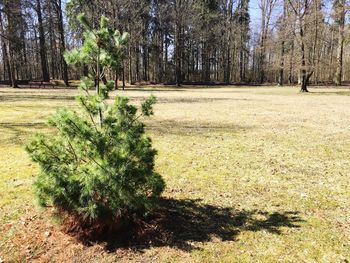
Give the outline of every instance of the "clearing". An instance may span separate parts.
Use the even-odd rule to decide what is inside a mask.
[[[84,245],[60,231],[60,226],[43,210],[37,207],[31,185],[38,168],[30,162],[22,146],[36,131],[48,131],[44,120],[59,106],[76,107],[74,97],[79,91],[63,89],[38,90],[0,88],[0,261],[81,262],[121,262],[125,261],[164,262],[348,262],[350,255],[350,92],[346,89],[311,88],[309,94],[299,94],[297,88],[285,87],[197,87],[180,89],[156,87],[115,92],[129,97],[137,104],[151,93],[158,97],[158,103],[155,108],[155,115],[147,124],[147,130],[158,152],[156,170],[165,177],[167,186],[162,203],[165,207],[158,224],[164,236],[151,237],[145,242],[121,248],[108,242]]]

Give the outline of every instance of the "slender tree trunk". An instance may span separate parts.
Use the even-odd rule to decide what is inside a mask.
[[[142,58],[143,74],[143,80],[147,82],[148,80],[148,57],[147,59],[148,55],[147,54],[148,52],[146,44],[145,43],[142,47]]]
[[[9,59],[7,51],[7,47],[5,43],[3,43],[2,48],[3,56],[4,72],[4,81],[6,78],[5,74],[7,69],[7,76],[10,81],[11,76],[11,72],[10,67]]]
[[[305,46],[303,38],[303,29],[300,30],[301,40],[301,52],[302,56],[301,61],[301,90],[299,91],[304,92],[308,92],[307,86],[308,84],[308,77],[306,68],[305,53]]]
[[[115,88],[114,86],[115,90],[118,90],[118,85],[119,77],[119,73],[117,69],[115,72]]]
[[[8,26],[7,27],[7,52],[9,69],[10,75],[9,73],[9,78],[11,83],[11,87],[16,88],[18,87],[17,79],[18,75],[16,68],[15,56],[18,52],[19,37],[17,35],[19,23],[19,18],[21,15],[21,4],[19,0],[15,0],[11,1],[5,2],[4,7],[5,12],[7,15]]]
[[[18,85],[16,75],[16,69],[14,60],[14,56],[13,51],[9,48],[10,44],[9,46],[8,44],[8,50],[7,50],[9,61],[8,65],[9,63],[10,75],[11,87],[16,88],[18,88]]]
[[[230,79],[231,67],[230,69],[231,63],[231,59],[230,54],[231,56],[230,48],[228,45],[226,52],[226,61],[225,78],[225,83],[228,84],[230,83]]]
[[[265,43],[266,35],[265,37],[266,27],[266,8],[267,8],[265,0],[263,0],[262,3],[261,12],[262,10],[261,19],[262,19],[261,26],[260,46],[259,66],[260,68],[260,77],[259,82],[262,83],[265,81]]]
[[[181,18],[182,15],[179,13],[181,12],[182,0],[175,0],[175,12],[176,16],[175,27],[175,69],[176,83],[179,87],[182,83],[182,79],[181,58],[181,27],[182,23]]]
[[[333,52],[334,54],[333,50],[334,46],[333,44],[334,40],[334,30],[331,30],[331,37],[330,44],[329,59],[330,63],[329,64],[328,79],[329,79],[333,80],[334,76],[333,71]]]
[[[136,67],[135,71],[136,75],[135,78],[136,76],[136,81],[139,82],[140,80],[140,67],[139,63],[140,65],[139,52],[140,54],[139,49],[140,51],[138,41],[136,44],[136,62],[135,60]]]
[[[123,64],[122,71],[122,89],[125,90],[125,69]]]
[[[337,56],[337,60],[335,77],[334,81],[336,85],[340,85],[342,84],[343,64],[343,58],[344,42],[345,12],[345,0],[340,0],[336,1],[336,8],[335,6],[338,24],[338,39]]]
[[[55,44],[54,37],[52,32],[49,32],[50,42],[50,59],[51,73],[51,77],[54,79],[58,78],[58,75],[56,66],[55,62],[56,54],[56,49]]]
[[[58,16],[58,31],[60,38],[60,52],[61,60],[62,72],[62,76],[65,86],[69,87],[68,72],[68,66],[63,56],[64,52],[66,48],[65,45],[64,28],[63,19],[62,6],[62,2],[63,1],[59,0],[56,2],[55,0],[57,14]]]
[[[284,82],[284,71],[285,57],[284,59],[285,53],[285,39],[286,35],[285,31],[286,31],[285,27],[287,26],[286,20],[287,6],[286,0],[284,0],[283,3],[283,14],[281,28],[282,35],[280,57],[280,64],[278,80],[278,84],[279,86],[283,86]]]
[[[239,75],[240,83],[243,83],[245,81],[244,70],[244,56],[243,43],[243,39],[241,35],[241,41],[240,39],[241,43],[240,42],[241,46],[240,49],[239,68]]]
[[[2,48],[4,67],[4,80],[5,78],[5,66],[6,64],[8,78],[11,84],[12,84],[12,79],[11,81],[12,75],[10,61],[9,55],[8,52],[8,39],[2,38]],[[0,11],[0,31],[1,35],[6,36],[5,31],[3,23],[2,13]]]
[[[129,80],[129,84],[131,85],[133,84],[132,63],[132,59],[131,44],[129,44],[128,53],[128,68],[129,72],[128,76]]]
[[[40,53],[41,63],[42,73],[42,77],[44,81],[48,81],[50,80],[48,68],[47,63],[46,49],[45,38],[43,23],[42,15],[41,6],[40,0],[36,0],[36,10],[38,19],[39,29],[39,33]]]
[[[100,92],[100,80],[101,76],[100,61],[100,47],[98,47],[98,51],[96,67],[96,93],[99,94]],[[103,118],[101,109],[99,109],[99,117],[100,125],[102,128],[103,122]]]
[[[281,56],[280,60],[280,64],[278,80],[278,84],[279,86],[283,86],[284,82],[284,41],[282,41],[281,46],[281,52],[280,56]]]
[[[167,33],[165,33],[164,38],[165,46],[164,51],[165,49],[164,56],[164,73],[167,74],[168,70],[168,42]]]

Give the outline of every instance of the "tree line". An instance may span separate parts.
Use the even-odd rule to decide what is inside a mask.
[[[76,67],[68,67],[64,59],[64,50],[81,46],[84,40],[81,27],[76,18],[79,13],[83,13],[96,26],[101,15],[108,17],[114,27],[122,32],[129,32],[131,36],[130,40],[124,51],[123,61],[120,67],[112,71],[105,72],[106,76],[133,84],[138,83],[170,83],[179,85],[189,83],[251,84],[256,83],[301,84],[301,91],[307,91],[307,86],[311,83],[332,83],[339,85],[350,79],[350,73],[347,69],[350,61],[347,18],[348,4],[346,0],[259,0],[257,6],[246,0],[69,0],[0,0],[0,31],[1,55],[0,80],[9,82],[14,87],[24,80],[38,80],[63,79],[65,84],[69,85],[69,79],[77,79],[95,70],[87,65]]]

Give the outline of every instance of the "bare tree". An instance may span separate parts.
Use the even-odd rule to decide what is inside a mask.
[[[261,11],[261,24],[260,45],[260,64],[259,62],[260,70],[260,81],[262,84],[265,80],[265,71],[266,49],[266,43],[269,31],[272,13],[275,7],[277,0],[261,0],[259,3],[259,7]]]
[[[336,71],[334,81],[336,85],[341,85],[342,83],[343,69],[343,61],[344,39],[345,41],[344,34],[345,25],[346,7],[345,9],[346,1],[344,0],[336,0],[334,1],[335,21],[338,26],[338,45],[337,50]]]
[[[300,72],[301,92],[309,92],[307,87],[309,84],[311,76],[314,74],[315,68],[315,64],[318,60],[317,59],[317,43],[319,35],[318,32],[318,25],[320,17],[318,15],[321,6],[318,0],[295,0],[293,1],[289,0],[290,7],[294,13],[296,21],[296,30],[295,34],[297,37],[300,50]]]

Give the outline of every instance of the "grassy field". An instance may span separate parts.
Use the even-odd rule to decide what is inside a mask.
[[[73,96],[78,92],[73,90],[56,90],[0,89],[0,262],[23,261],[54,262],[222,262],[350,262],[350,91],[346,89],[331,89],[311,88],[310,94],[300,94],[296,88],[252,87],[166,89],[158,88],[128,90],[119,94],[130,96],[131,100],[138,103],[151,93],[157,96],[159,101],[155,108],[156,115],[147,122],[147,130],[158,150],[156,170],[165,177],[167,186],[162,203],[165,212],[159,224],[167,235],[162,239],[151,239],[144,243],[121,248],[109,246],[108,242],[84,245],[60,231],[60,226],[49,217],[49,213],[38,208],[31,190],[31,185],[38,170],[29,160],[22,147],[36,131],[48,131],[45,125],[45,118],[59,106],[77,107]]]

